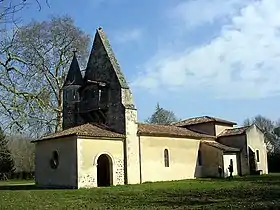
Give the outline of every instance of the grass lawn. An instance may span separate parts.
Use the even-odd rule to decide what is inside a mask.
[[[272,174],[263,176],[236,178],[230,181],[226,180],[205,179],[168,182],[148,183],[140,185],[131,185],[102,188],[71,190],[55,190],[37,189],[31,185],[23,185],[23,182],[16,183],[12,182],[0,182],[0,209],[69,209],[166,209],[263,209],[280,209],[280,174]]]

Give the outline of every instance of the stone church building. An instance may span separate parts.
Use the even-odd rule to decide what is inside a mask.
[[[189,179],[200,177],[219,177],[218,168],[221,167],[223,171],[222,176],[227,177],[229,164],[233,166],[233,175],[246,175],[256,173],[268,174],[266,146],[263,133],[257,126],[253,125],[246,127],[236,127],[236,123],[208,116],[197,117],[188,119],[169,125],[142,124],[137,121],[137,111],[132,94],[103,30],[99,27],[96,32],[93,45],[84,76],[82,76],[75,54],[63,87],[63,130],[43,137],[34,141],[36,148],[35,162],[36,166],[35,174],[36,184],[40,186],[80,188],[115,185],[136,184],[147,182]]]

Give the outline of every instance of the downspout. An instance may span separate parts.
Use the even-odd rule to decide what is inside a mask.
[[[142,172],[141,159],[142,155],[141,154],[141,148],[140,139],[140,135],[138,135],[138,139],[139,149],[139,166],[140,172],[139,170],[140,174],[140,184],[142,184]]]

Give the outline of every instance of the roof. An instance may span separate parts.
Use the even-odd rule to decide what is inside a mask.
[[[240,150],[241,149],[226,146],[226,145],[221,144],[215,141],[204,141],[206,140],[202,141],[202,143],[216,148],[221,150],[225,152],[239,152]]]
[[[119,138],[124,138],[124,135],[114,132],[108,129],[107,127],[100,125],[88,123],[86,124],[85,124],[67,129],[66,129],[62,131],[47,135],[48,136],[43,136],[43,137],[35,141],[45,140],[63,137],[74,135],[78,136],[97,137]]]
[[[219,134],[218,137],[227,136],[231,136],[244,134],[249,127],[252,127],[250,126],[246,126],[242,127],[229,129],[226,129]]]
[[[173,125],[181,127],[189,125],[193,125],[198,124],[212,122],[216,122],[229,125],[237,125],[235,124],[237,123],[233,122],[218,118],[209,116],[202,116],[198,117],[195,117],[186,119],[172,124]]]
[[[83,84],[83,80],[82,76],[78,62],[77,57],[76,59],[75,51],[73,57],[73,58],[67,75],[64,84],[64,86],[73,85],[81,85]]]
[[[114,70],[120,85],[123,88],[129,88],[124,76],[121,70],[120,66],[112,49],[108,39],[104,31],[100,26],[96,31],[96,32],[92,49],[89,59],[87,69],[85,73],[86,78],[89,73],[89,71],[94,67],[90,65],[95,62],[93,61],[95,56],[94,53],[96,49],[96,46],[99,46],[104,52],[105,59],[106,58],[108,58]]]
[[[161,136],[174,137],[189,137],[199,139],[214,139],[215,137],[213,136],[202,134],[195,132],[185,128],[181,128],[176,126],[170,125],[164,125],[152,124],[148,124],[138,123],[138,134],[141,135]]]

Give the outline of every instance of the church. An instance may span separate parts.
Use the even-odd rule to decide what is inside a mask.
[[[102,28],[97,28],[92,48],[84,75],[82,75],[75,53],[63,88],[63,130],[55,133],[49,134],[33,141],[35,145],[35,178],[37,186],[50,187],[75,188],[88,188],[104,186],[131,184],[140,184],[146,182],[166,181],[198,178],[199,177],[229,177],[229,166],[233,167],[233,175],[268,174],[266,145],[264,141],[264,133],[255,125],[243,127],[237,127],[235,122],[230,121],[210,116],[203,116],[190,118],[168,125],[145,124],[137,121],[137,110],[133,100],[133,96],[105,34]],[[219,168],[223,170],[219,174]]]

